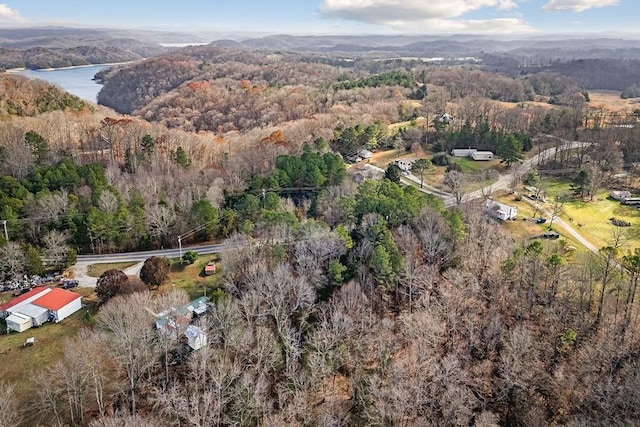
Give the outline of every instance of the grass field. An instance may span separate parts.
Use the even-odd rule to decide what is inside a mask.
[[[93,277],[98,277],[108,270],[112,269],[123,270],[138,263],[136,262],[121,262],[119,263],[104,263],[92,264],[88,266],[87,271],[87,275]]]
[[[179,259],[171,259],[171,271],[169,276],[160,290],[172,287],[182,288],[188,293],[190,298],[194,299],[204,295],[210,296],[214,292],[222,286],[222,278],[220,269],[219,267],[214,275],[208,276],[204,276],[204,268],[209,261],[219,262],[218,256],[215,254],[211,255],[201,255],[194,264],[190,265],[185,263],[181,263]]]
[[[592,201],[579,199],[574,197],[564,204],[564,213],[560,216],[567,221],[575,225],[576,230],[597,247],[602,247],[611,244],[615,232],[623,231],[625,243],[621,250],[625,251],[640,247],[640,211],[633,206],[622,205],[619,201],[609,198],[609,190],[602,190],[596,194]],[[548,180],[548,201],[559,194],[571,194],[570,182],[561,180]],[[610,218],[617,218],[631,223],[632,227],[616,227],[611,223]]]
[[[97,309],[97,302],[93,289],[87,288],[77,288],[73,291],[82,294],[84,308],[57,324],[53,323],[46,323],[38,328],[33,328],[21,333],[14,332],[6,334],[6,325],[1,321],[0,326],[0,379],[12,383],[16,386],[16,392],[20,401],[28,401],[33,383],[33,373],[46,366],[50,366],[62,357],[64,349],[65,338],[69,338],[75,336],[81,327],[91,327],[87,313],[94,314]],[[32,347],[23,347],[24,343],[28,337],[34,337],[36,342]]]

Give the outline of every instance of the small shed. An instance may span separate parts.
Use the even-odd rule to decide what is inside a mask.
[[[17,312],[8,316],[5,320],[7,326],[7,330],[12,330],[18,332],[22,332],[31,328],[33,325],[31,317],[25,315]]]
[[[476,161],[485,161],[492,160],[494,156],[494,153],[490,151],[475,151],[475,152],[471,154],[471,158]]]
[[[82,305],[81,299],[82,295],[70,291],[58,288],[54,288],[49,292],[38,298],[32,302],[35,305],[48,309],[52,320],[57,323],[59,322],[81,309]]]
[[[455,120],[453,116],[446,112],[438,116],[436,120],[441,123],[448,124],[452,123]]]
[[[21,308],[15,313],[18,313],[30,317],[32,320],[33,327],[39,327],[44,323],[48,321],[49,315],[49,310],[46,308],[38,306],[30,303]]]
[[[201,315],[207,311],[208,307],[209,298],[205,296],[196,299],[190,302],[187,306],[187,310],[197,315]]]
[[[209,276],[215,274],[216,270],[216,264],[213,262],[209,262],[204,268],[204,272],[205,276]]]

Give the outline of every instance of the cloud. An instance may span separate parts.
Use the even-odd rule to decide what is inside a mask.
[[[550,0],[543,6],[543,10],[556,11],[562,11],[566,10],[576,12],[582,12],[592,8],[611,6],[617,5],[620,0]]]
[[[0,22],[18,22],[22,21],[22,18],[17,10],[12,9],[6,4],[0,4]]]
[[[514,8],[517,4],[512,0],[325,0],[320,7],[322,13],[329,17],[358,20],[369,23],[378,23],[389,20],[410,20],[433,19],[452,18],[460,16],[466,13],[489,7],[497,8],[503,10]]]
[[[320,11],[325,17],[349,20],[370,24],[387,26],[401,31],[412,32],[446,33],[455,32],[478,33],[497,33],[504,34],[513,33],[532,32],[533,28],[529,26],[519,18],[504,18],[480,20],[455,19],[467,13],[486,8],[491,8],[503,11],[517,7],[517,0],[325,0],[320,7]]]

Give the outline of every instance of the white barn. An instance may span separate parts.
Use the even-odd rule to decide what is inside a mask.
[[[487,212],[492,216],[503,221],[516,219],[517,215],[517,208],[500,203],[490,199],[488,199],[485,203],[484,207],[486,212]]]
[[[81,309],[82,305],[81,299],[81,295],[70,291],[59,288],[53,288],[51,291],[38,298],[33,301],[34,305],[45,308],[49,311],[51,320],[57,323],[59,322]]]

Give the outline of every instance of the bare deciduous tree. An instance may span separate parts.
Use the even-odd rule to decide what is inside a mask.
[[[0,427],[12,427],[20,425],[23,420],[16,400],[14,396],[15,388],[10,384],[2,382],[4,383],[0,383]]]
[[[9,242],[0,248],[0,272],[4,273],[5,276],[11,280],[20,278],[24,273],[26,265],[26,258],[19,243],[15,242]]]
[[[150,294],[146,292],[139,292],[128,296],[116,296],[103,306],[97,316],[97,325],[106,333],[105,340],[108,351],[124,371],[128,382],[128,390],[131,413],[136,414],[136,397],[138,389],[148,378],[150,374],[150,368],[158,362],[158,342],[156,338],[157,334],[153,327],[153,316],[144,308],[152,306],[152,300]]]
[[[455,198],[456,203],[460,204],[464,195],[466,191],[466,178],[464,174],[456,170],[450,170],[445,173],[443,179],[443,185],[448,188]]]

